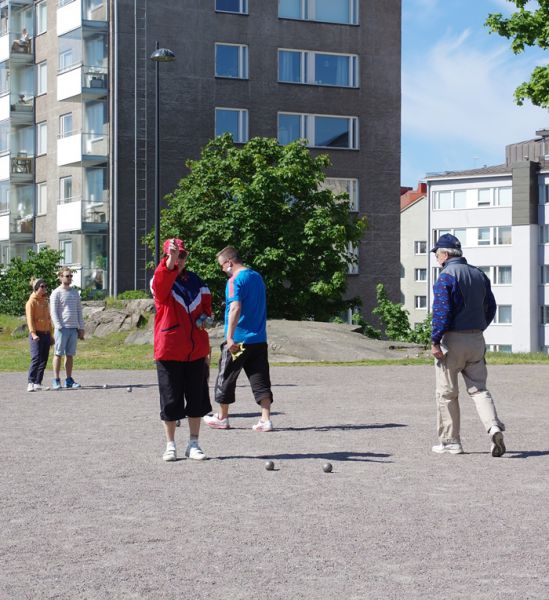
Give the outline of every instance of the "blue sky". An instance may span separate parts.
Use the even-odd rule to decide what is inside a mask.
[[[414,186],[429,172],[464,169],[503,163],[505,159],[505,145],[535,137],[535,130],[549,127],[549,111],[533,106],[527,101],[521,108],[514,103],[513,94],[515,87],[527,79],[535,66],[549,62],[549,52],[531,49],[516,57],[510,50],[509,41],[495,34],[490,34],[484,25],[487,15],[494,12],[509,14],[515,5],[505,0],[403,0],[402,47],[402,164],[401,181],[403,185]]]

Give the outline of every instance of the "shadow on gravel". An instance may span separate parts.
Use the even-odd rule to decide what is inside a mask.
[[[246,456],[240,455],[236,456],[224,456],[216,457],[220,460],[245,459],[261,460],[270,459],[288,460],[303,459],[320,459],[338,461],[369,462],[377,462],[390,463],[393,461],[383,460],[389,458],[392,454],[367,452],[356,452],[340,451],[338,452],[312,453],[274,454],[254,456]]]
[[[396,428],[407,427],[407,424],[391,423],[376,423],[372,424],[349,424],[333,425],[321,426],[299,427],[275,428],[275,432],[278,431],[318,431],[318,432],[335,430],[346,431],[370,429],[375,429]]]
[[[229,416],[230,419],[237,418],[257,418],[260,412],[260,408],[257,409],[259,410],[255,412],[245,413],[230,413]],[[282,412],[271,411],[270,414],[272,416],[283,415],[286,413]]]
[[[154,388],[158,387],[158,384],[141,384],[128,383],[124,384],[104,384],[108,386],[106,388],[102,385],[84,385],[79,389],[121,389],[131,387],[137,389]]]
[[[506,458],[519,458],[524,459],[534,457],[549,456],[549,450],[543,451],[517,451],[507,450],[506,454],[510,455]]]

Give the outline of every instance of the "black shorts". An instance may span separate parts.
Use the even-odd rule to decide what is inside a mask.
[[[221,355],[219,361],[219,369],[215,389],[215,402],[222,404],[231,404],[235,402],[235,391],[237,379],[243,368],[250,383],[255,400],[258,404],[265,399],[273,400],[269,370],[268,353],[268,343],[244,344],[244,350],[241,355],[234,359],[228,350],[225,341],[221,346]]]
[[[202,417],[212,411],[209,394],[208,383],[209,369],[205,359],[200,359],[195,361],[186,362],[176,361],[156,361],[160,398],[160,419],[164,421],[175,421],[187,417]]]

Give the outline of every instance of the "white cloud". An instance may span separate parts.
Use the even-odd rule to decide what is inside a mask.
[[[403,69],[403,128],[406,133],[430,142],[440,140],[442,149],[444,145],[461,142],[477,147],[480,154],[503,154],[506,144],[534,137],[536,129],[549,125],[549,112],[526,103],[523,107],[516,106],[512,95],[516,86],[527,79],[532,69],[541,60],[529,58],[524,55],[514,56],[506,46],[498,44],[487,53],[476,46],[471,30],[466,30],[456,35],[448,35],[436,44],[413,65]]]

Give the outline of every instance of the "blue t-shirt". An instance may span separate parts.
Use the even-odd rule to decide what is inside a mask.
[[[234,335],[234,342],[239,343],[261,343],[267,341],[266,328],[266,289],[261,275],[252,269],[247,268],[240,271],[228,280],[226,285],[225,334],[227,336],[230,303],[238,300],[241,304],[241,310],[239,320]]]

